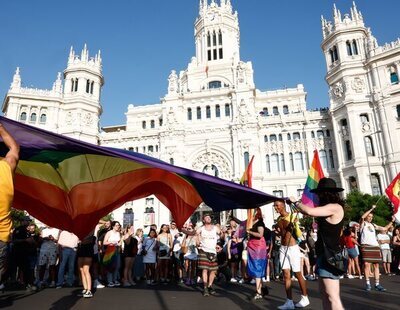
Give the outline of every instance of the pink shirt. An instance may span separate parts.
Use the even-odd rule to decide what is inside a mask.
[[[62,231],[59,236],[58,243],[60,246],[69,248],[73,248],[73,249],[77,248],[79,240],[79,238],[74,234],[70,232],[66,231]]]

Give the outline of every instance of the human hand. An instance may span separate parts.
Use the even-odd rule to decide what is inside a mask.
[[[372,205],[372,210],[376,208],[377,206],[376,205]]]

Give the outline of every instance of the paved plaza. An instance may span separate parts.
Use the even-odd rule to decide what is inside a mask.
[[[80,288],[45,289],[36,293],[28,293],[24,291],[6,291],[0,295],[0,308],[25,309],[86,309],[90,310],[101,309],[115,310],[120,309],[158,309],[169,310],[188,309],[192,310],[199,309],[209,310],[214,309],[228,310],[241,309],[275,309],[284,302],[284,289],[283,282],[272,282],[267,285],[270,289],[270,295],[261,301],[251,301],[254,291],[254,287],[250,285],[233,284],[216,286],[217,296],[203,297],[199,287],[191,288],[181,285],[170,285],[166,286],[160,285],[148,288],[145,284],[140,284],[133,288],[105,288],[97,291],[92,299],[86,299],[76,296],[82,289]],[[400,281],[400,276],[385,277],[381,281],[388,291],[383,293],[374,291],[368,292],[364,291],[364,281],[355,279],[351,280],[347,279],[342,280],[342,298],[346,309],[399,309],[400,299],[399,289]],[[307,282],[309,290],[311,305],[308,309],[322,309],[322,304],[319,295],[317,282]],[[296,302],[300,295],[297,282],[293,291]]]

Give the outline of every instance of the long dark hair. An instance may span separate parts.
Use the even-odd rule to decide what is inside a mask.
[[[325,192],[320,192],[317,194],[319,199],[319,205],[322,206],[332,203],[336,203],[342,206],[343,208],[345,205],[345,201],[340,197],[339,193],[324,191]]]

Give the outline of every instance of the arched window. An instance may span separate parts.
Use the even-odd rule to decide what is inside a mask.
[[[40,122],[41,124],[45,124],[47,120],[47,118],[46,114],[42,113],[44,114],[41,114],[40,118]]]
[[[346,41],[346,45],[347,53],[350,57],[352,54],[352,49],[350,41]]]
[[[392,65],[389,69],[390,76],[390,80],[391,84],[398,84],[399,82],[398,72],[397,72],[395,67],[393,66]]]
[[[206,118],[210,119],[211,117],[211,110],[210,106],[206,106]]]
[[[277,106],[274,106],[273,109],[273,115],[279,115],[279,111]]]
[[[150,126],[151,128],[155,128],[155,121],[153,120],[150,121]]]
[[[382,193],[381,189],[380,178],[378,174],[374,173],[372,174],[371,175],[371,180],[372,194],[375,195],[381,195]]]
[[[277,137],[276,134],[271,134],[270,136],[270,140],[271,142],[276,141],[277,141]]]
[[[290,171],[294,171],[294,165],[293,154],[291,153],[289,153],[290,168]]]
[[[352,44],[352,50],[354,55],[358,55],[358,50],[357,43],[355,39],[353,39]]]
[[[289,114],[289,109],[287,105],[284,105],[283,108],[283,114]]]
[[[366,136],[364,139],[365,143],[365,147],[367,155],[370,156],[375,156],[374,151],[373,142],[371,137],[370,136]]]
[[[211,47],[211,37],[209,31],[207,34],[207,47]]]
[[[197,107],[196,111],[197,113],[197,119],[200,120],[201,118],[201,107]]]
[[[303,158],[303,154],[300,152],[296,152],[294,155],[294,165],[295,171],[303,171],[304,169]]]
[[[76,79],[71,79],[71,92],[77,92],[78,88],[78,78],[74,78]]]
[[[163,118],[159,118],[159,126],[161,127],[163,124]]]
[[[263,114],[261,115],[265,116],[268,116],[268,108],[266,107],[264,107],[262,112]]]
[[[142,129],[146,129],[146,121],[142,121]]]
[[[323,168],[327,169],[328,165],[328,163],[327,154],[325,150],[320,150],[319,153],[319,157],[320,157]]]
[[[225,104],[225,116],[228,117],[230,116],[230,105],[229,104]]]
[[[170,158],[169,161],[170,164],[173,165],[174,165],[174,158]]]
[[[345,143],[345,150],[346,160],[350,161],[351,159],[352,161],[352,152],[351,145],[349,140],[346,140]]]
[[[244,163],[245,167],[247,167],[249,163],[249,152],[244,152]]]
[[[330,137],[330,131],[328,128],[326,131],[326,137]]]
[[[277,172],[279,172],[279,159],[278,154],[272,154],[271,157],[271,171],[272,173]]]
[[[337,61],[339,59],[338,52],[336,45],[333,47],[333,53],[334,61]]]
[[[287,140],[291,140],[291,134],[289,132],[287,135]]]
[[[313,131],[311,131],[311,138],[315,138],[315,132]]]
[[[331,149],[329,149],[329,154],[330,166],[333,170],[335,167],[333,153]]]
[[[397,118],[400,119],[400,104],[396,106]]]
[[[318,130],[317,133],[317,137],[319,138],[323,138],[324,137],[324,133],[323,130]]]
[[[334,59],[333,50],[331,49],[329,49],[329,53],[331,62],[331,64],[333,64],[335,60]]]
[[[90,85],[90,94],[93,94],[94,86],[94,82],[92,81]]]
[[[214,30],[213,35],[213,46],[216,46],[217,44],[217,36]]]
[[[30,122],[35,123],[36,123],[37,118],[37,114],[36,113],[32,113],[30,117]]]
[[[27,119],[27,113],[26,112],[22,112],[20,116],[20,121],[26,121]]]
[[[211,89],[217,89],[222,87],[222,85],[221,81],[210,81],[208,84],[208,88]]]
[[[152,153],[153,151],[154,153],[154,147],[155,146],[152,145],[148,146],[148,152]]]
[[[298,132],[294,132],[293,135],[293,140],[300,140],[300,133]]]
[[[219,45],[222,45],[222,33],[220,29],[219,32],[218,37]]]
[[[268,142],[268,136],[266,135],[264,135],[264,142]]]
[[[285,164],[284,154],[282,152],[280,155],[280,171],[284,172],[286,171]]]
[[[86,82],[86,93],[90,93],[90,86],[91,82],[92,81],[88,80]]]
[[[220,117],[220,105],[216,105],[215,110],[217,119],[218,118]]]
[[[187,110],[187,118],[188,120],[192,120],[192,110],[193,109],[189,108]]]
[[[270,158],[269,155],[266,155],[266,172],[269,173],[271,172],[270,162]]]
[[[368,123],[369,121],[369,119],[368,114],[360,114],[360,119],[362,124]]]
[[[280,134],[279,133],[278,138],[279,141],[283,141],[282,136],[282,134]]]

